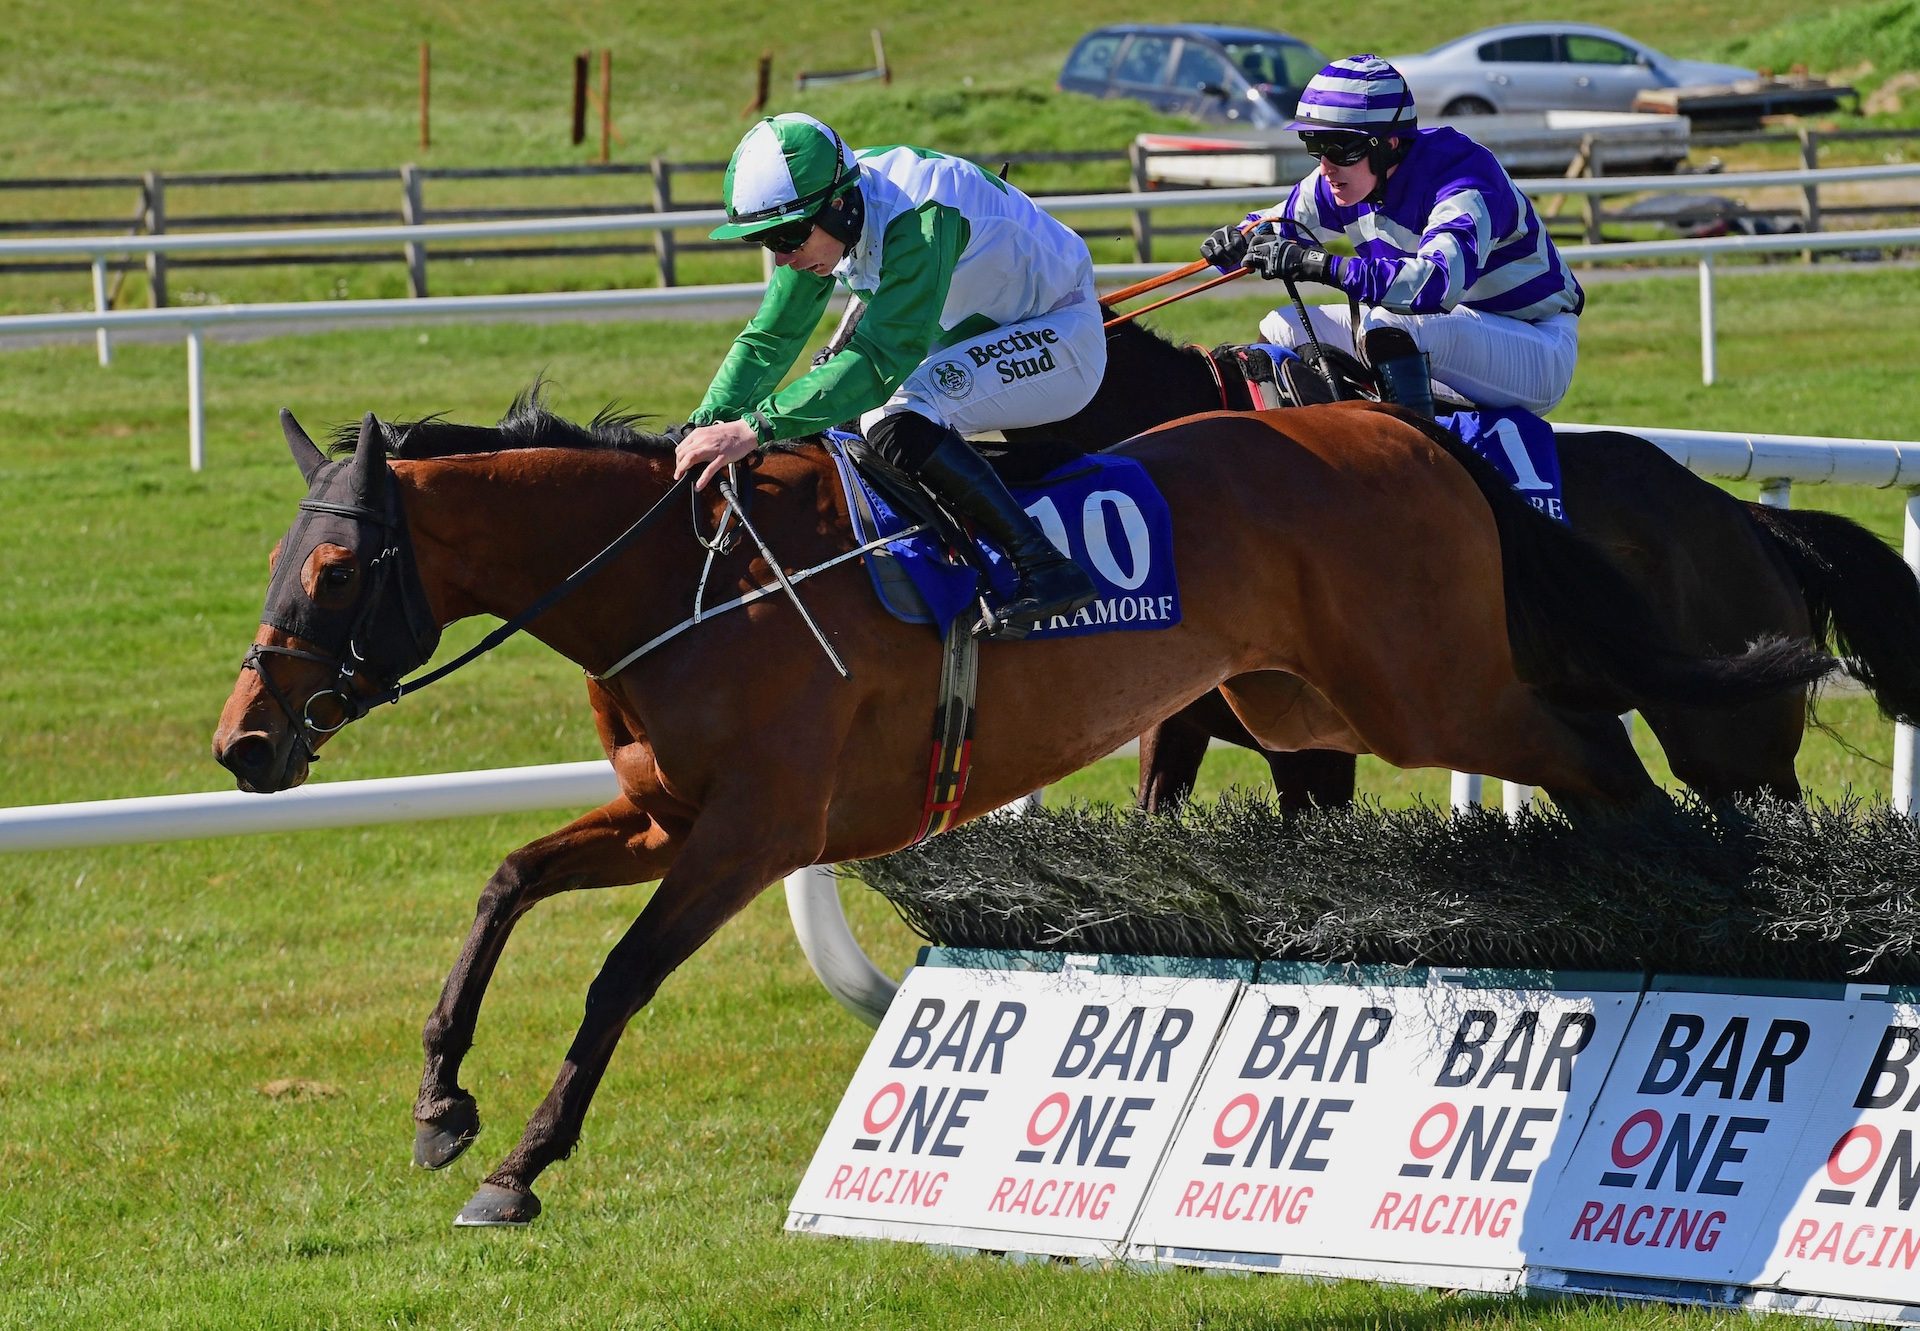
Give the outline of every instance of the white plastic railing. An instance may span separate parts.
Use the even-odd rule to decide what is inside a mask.
[[[757,300],[764,288],[760,282],[708,286],[480,296],[214,306],[40,314],[0,318],[0,336],[96,331],[101,339],[103,363],[108,331],[150,328],[183,329],[187,345],[190,468],[199,472],[205,461],[204,386],[204,336],[211,328],[288,323],[290,333],[360,319],[397,322],[564,313],[585,314],[656,307],[678,308]],[[1861,250],[1920,245],[1920,227],[1855,232],[1731,237],[1570,247],[1562,252],[1572,261],[1609,262],[1645,259],[1693,259],[1698,262],[1701,288],[1702,379],[1709,384],[1715,381],[1714,346],[1713,259],[1718,254],[1814,250]],[[1097,265],[1095,274],[1105,281],[1163,272],[1156,265]],[[574,219],[602,223],[616,219]]]

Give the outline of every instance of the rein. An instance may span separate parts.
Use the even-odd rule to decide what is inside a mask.
[[[415,679],[397,683],[367,704],[360,714],[378,705],[397,702],[404,693],[415,692],[441,679],[500,645],[587,581],[642,534],[682,489],[691,487],[692,477],[690,473],[677,479],[649,509],[606,547],[534,603],[497,628],[457,658]]]

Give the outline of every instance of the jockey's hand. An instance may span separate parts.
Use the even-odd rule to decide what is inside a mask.
[[[695,483],[695,489],[704,489],[725,466],[746,457],[758,447],[758,439],[752,427],[745,422],[736,420],[697,427],[687,432],[678,443],[675,453],[675,479],[701,468]]]
[[[1333,284],[1331,256],[1326,251],[1273,235],[1260,237],[1251,245],[1242,265],[1270,280],[1281,279]]]
[[[1239,268],[1247,252],[1249,241],[1244,222],[1224,226],[1211,233],[1201,244],[1199,253],[1201,258],[1223,273]]]

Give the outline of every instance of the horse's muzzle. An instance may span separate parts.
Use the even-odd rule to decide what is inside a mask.
[[[216,761],[234,775],[239,789],[251,793],[272,793],[303,784],[309,772],[309,764],[298,745],[289,740],[279,743],[263,731],[246,731],[235,734],[216,733],[213,745],[213,755]]]

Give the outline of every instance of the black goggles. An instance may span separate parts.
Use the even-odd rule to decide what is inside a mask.
[[[1347,133],[1303,132],[1300,137],[1304,149],[1311,157],[1328,161],[1337,166],[1353,166],[1364,160],[1376,141],[1370,136]]]
[[[785,254],[793,253],[806,243],[812,232],[814,224],[811,217],[802,217],[740,238],[747,243],[761,245],[774,253]]]

